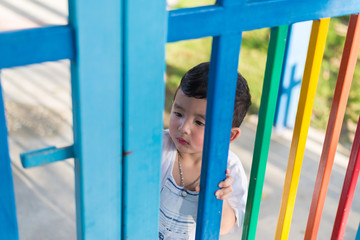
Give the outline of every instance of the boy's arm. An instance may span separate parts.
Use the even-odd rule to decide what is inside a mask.
[[[233,179],[230,175],[230,169],[226,169],[226,179],[223,181],[219,183],[219,187],[221,187],[221,189],[217,190],[215,194],[217,198],[223,200],[222,216],[221,221],[220,231],[220,235],[223,235],[229,232],[234,226],[236,222],[236,216],[234,211],[230,205],[227,199],[231,194],[233,190],[232,186],[233,180]]]
[[[236,218],[234,210],[232,208],[229,203],[227,199],[225,199],[224,201],[223,199],[223,204],[222,213],[220,231],[220,235],[223,235],[228,233],[234,226],[236,222]]]
[[[230,205],[228,201],[228,197],[230,196],[233,191],[233,189],[232,184],[234,180],[233,179],[230,175],[230,169],[226,169],[226,178],[224,181],[220,182],[218,186],[222,189],[217,190],[215,193],[216,198],[219,199],[223,200],[223,204],[221,222],[220,231],[220,235],[223,235],[229,233],[234,226],[237,220],[237,218],[234,210]],[[195,190],[199,192],[201,187],[197,186]]]

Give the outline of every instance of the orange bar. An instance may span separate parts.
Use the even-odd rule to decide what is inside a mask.
[[[360,19],[359,15],[352,15],[350,19],[348,30],[343,53],[332,105],[327,128],[324,144],[320,160],[315,186],[311,205],[304,239],[316,239],[323,209],[328,186],[333,164],[344,116],[356,63],[360,45]]]

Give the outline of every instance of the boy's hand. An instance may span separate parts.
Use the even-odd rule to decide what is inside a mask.
[[[230,170],[229,167],[226,171],[226,179],[218,184],[218,186],[222,189],[217,190],[215,193],[216,198],[219,199],[224,200],[228,198],[232,192],[233,190],[232,186],[233,180],[233,179],[230,175]]]
[[[234,189],[232,187],[233,179],[230,175],[230,169],[227,169],[226,172],[226,179],[218,184],[218,186],[222,189],[217,190],[215,193],[216,198],[219,199],[224,200],[228,198]],[[199,192],[200,190],[200,186],[195,187],[195,191]]]

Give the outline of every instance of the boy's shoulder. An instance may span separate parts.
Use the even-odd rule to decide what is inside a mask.
[[[161,169],[161,175],[162,173],[161,182],[161,186],[165,185],[165,180],[170,173],[171,173],[172,167],[171,167],[173,162],[174,162],[176,154],[176,150],[175,146],[172,141],[168,130],[164,130],[163,133],[163,141],[162,150]]]
[[[163,150],[166,149],[171,149],[173,145],[174,145],[170,136],[169,131],[168,129],[164,129],[163,132]]]
[[[173,142],[170,136],[169,131],[170,130],[167,129],[163,130],[163,137],[162,148],[163,158],[166,157],[170,157],[166,154],[172,154],[177,151],[176,150],[175,144]]]
[[[239,157],[233,152],[230,149],[229,151],[228,158],[228,162],[227,167],[230,168],[232,174],[230,175],[234,175],[241,176],[241,178],[246,178],[245,170],[244,169]]]
[[[169,133],[169,129],[164,129],[163,132],[163,137],[170,137]]]
[[[235,153],[230,150],[229,149],[228,156],[228,164],[236,164],[234,165],[240,164],[241,166],[241,162],[239,157]]]

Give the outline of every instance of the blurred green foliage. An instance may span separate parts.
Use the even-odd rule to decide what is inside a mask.
[[[325,52],[318,84],[314,107],[312,116],[311,125],[317,129],[325,130],[327,125],[342,54],[346,35],[349,16],[344,16],[331,19]],[[245,32],[243,34],[242,44],[239,59],[239,71],[247,80],[249,84],[253,103],[249,113],[257,114],[259,109],[269,40],[270,29],[261,29]],[[212,38],[201,38],[203,39],[190,40],[167,44],[166,58],[167,62],[167,67],[166,110],[170,111],[173,95],[184,73],[194,66],[202,62],[210,60]],[[353,136],[360,113],[360,55],[359,55],[346,112],[340,141],[344,145],[350,145],[353,140]],[[184,0],[179,2],[178,7],[192,7],[203,5],[213,4],[214,1],[205,0],[197,1]]]
[[[347,27],[349,20],[349,16],[343,16],[341,17],[331,19],[325,52],[320,74],[312,118],[312,125],[316,128],[324,130],[326,128],[331,107],[339,69],[347,31]],[[359,54],[356,66],[346,110],[342,130],[340,142],[345,146],[350,147],[359,117],[360,111],[360,54]]]
[[[247,79],[252,96],[252,101],[253,103],[250,110],[253,113],[257,113],[260,105],[260,100],[264,75],[269,37],[269,29],[262,29],[243,33],[242,46],[239,58],[239,72]],[[210,59],[212,38],[204,38],[200,39],[190,40],[167,44],[166,58],[167,62],[167,96],[167,110],[171,107],[172,96],[176,89],[184,73],[194,66],[202,62],[209,61]]]

